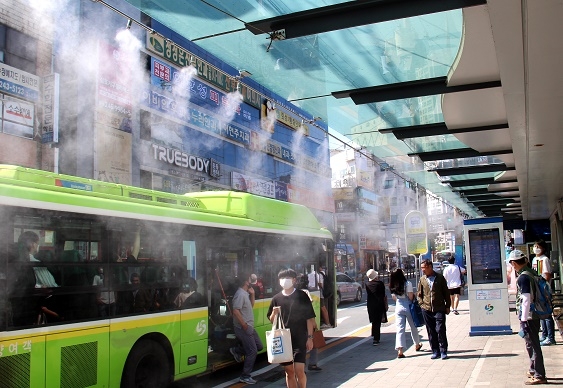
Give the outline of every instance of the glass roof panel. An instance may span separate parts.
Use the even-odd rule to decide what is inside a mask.
[[[451,182],[467,180],[485,179],[489,178],[493,178],[499,173],[497,172],[489,172],[485,173],[465,174],[456,175],[452,176],[445,176],[441,177],[442,182]]]
[[[478,157],[461,158],[453,159],[449,159],[434,161],[424,162],[425,167],[427,170],[438,169],[442,169],[462,167],[483,166],[490,165],[503,164],[505,162],[493,156],[476,156]]]
[[[251,72],[251,79],[290,101],[326,123],[330,129],[346,136],[350,141],[390,164],[407,180],[415,180],[428,191],[435,193],[471,216],[476,216],[477,212],[448,187],[442,184],[435,173],[428,172],[418,157],[408,157],[408,153],[454,149],[467,147],[451,135],[436,136],[399,141],[391,134],[379,134],[378,129],[443,122],[441,107],[441,96],[429,96],[361,105],[356,106],[350,98],[337,99],[332,96],[332,92],[446,76],[459,50],[463,28],[462,10],[456,10],[362,26],[280,41],[270,41],[268,34],[255,35],[244,28],[247,23],[300,11],[349,2],[342,0],[264,0],[258,1],[196,0],[126,0],[131,4],[165,26],[237,69]]]

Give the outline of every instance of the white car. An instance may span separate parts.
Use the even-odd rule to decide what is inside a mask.
[[[346,274],[342,273],[336,273],[336,278],[337,290],[336,301],[337,307],[341,301],[347,300],[352,301],[361,301],[362,297],[362,287],[359,283],[355,281]]]
[[[442,271],[443,267],[441,262],[434,262],[432,263],[433,267],[433,270],[438,273],[442,273]]]

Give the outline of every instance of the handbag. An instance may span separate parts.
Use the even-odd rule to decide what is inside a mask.
[[[279,313],[270,331],[266,331],[266,340],[268,360],[269,363],[276,363],[293,362],[293,353],[290,328],[286,328],[281,317]]]
[[[313,348],[319,349],[320,348],[324,347],[326,344],[323,332],[320,330],[315,330],[313,333]]]
[[[421,307],[420,306],[417,299],[416,298],[410,303],[409,307],[414,323],[416,327],[420,327],[424,326],[424,318]]]

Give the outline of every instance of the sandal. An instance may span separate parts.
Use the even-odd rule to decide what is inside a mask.
[[[416,351],[420,351],[423,345],[422,343],[418,343],[420,344],[416,345],[415,349]]]
[[[524,383],[526,385],[540,385],[547,384],[548,382],[546,378],[541,378],[533,377]]]
[[[405,358],[405,355],[403,354],[398,354],[397,358]]]

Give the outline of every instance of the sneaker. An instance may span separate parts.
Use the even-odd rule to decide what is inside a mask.
[[[308,370],[313,371],[320,371],[323,369],[321,368],[316,365],[309,365],[308,368]]]
[[[541,346],[548,346],[553,345],[553,342],[551,340],[547,339],[540,343]]]
[[[332,326],[328,324],[322,324],[320,328],[323,329],[328,329],[332,328]]]
[[[548,337],[543,337],[539,338],[540,343],[545,341],[547,338]]]
[[[375,341],[374,339],[373,344],[373,346],[378,346],[380,343],[380,341]]]
[[[541,378],[533,377],[524,383],[526,385],[536,385],[547,384],[548,382],[546,378],[545,377]]]
[[[247,377],[240,377],[239,382],[245,383],[251,385],[255,384],[258,382],[251,377],[249,376]]]
[[[455,315],[459,315],[459,312],[456,310],[453,311]]]
[[[433,353],[431,357],[431,359],[436,359],[440,357],[440,354],[438,353]]]
[[[441,359],[444,360],[448,359],[448,357],[447,352],[446,354],[445,352],[441,354]]]
[[[233,357],[237,363],[241,363],[243,360],[242,356],[235,351],[237,350],[233,347],[232,346],[229,350]],[[253,382],[252,384],[254,384]]]

